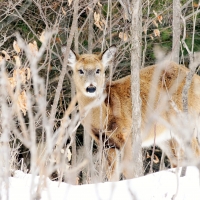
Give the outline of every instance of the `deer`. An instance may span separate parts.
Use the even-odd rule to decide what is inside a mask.
[[[121,172],[126,179],[134,178],[134,174],[132,168],[132,152],[131,141],[132,107],[131,84],[131,76],[129,75],[118,80],[112,81],[106,81],[105,72],[109,65],[113,62],[117,50],[117,46],[111,46],[101,54],[84,54],[80,55],[71,50],[68,59],[68,64],[71,68],[73,73],[73,78],[76,90],[78,105],[82,124],[91,137],[96,141],[97,145],[103,145],[106,150],[107,169],[106,173],[109,181],[114,181],[119,179],[119,173],[117,173],[118,152],[120,152],[122,164],[120,168]],[[182,65],[170,61],[165,63],[159,68],[157,64],[140,69],[140,87],[141,109],[141,131],[142,147],[148,147],[152,145],[158,145],[168,157],[172,167],[183,165],[186,158],[185,146],[183,144],[183,140],[186,136],[188,139],[187,145],[190,146],[191,153],[197,161],[200,157],[200,148],[197,138],[197,134],[193,133],[184,135],[175,125],[183,112],[182,92],[184,87],[189,69]],[[200,77],[194,73],[188,92],[188,114],[197,120],[200,112]],[[183,127],[184,123],[178,127]]]

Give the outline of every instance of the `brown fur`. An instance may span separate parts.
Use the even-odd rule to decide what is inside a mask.
[[[133,174],[131,169],[125,166],[130,165],[131,158],[131,131],[132,117],[131,84],[130,75],[113,82],[105,84],[105,66],[103,66],[102,55],[86,55],[76,56],[77,59],[72,68],[74,73],[73,77],[78,95],[78,102],[81,115],[84,116],[82,123],[87,131],[94,139],[98,143],[103,142],[107,152],[108,165],[111,166],[112,174],[107,173],[109,180],[115,179],[116,155],[116,149],[123,151],[122,158],[122,170],[126,178],[132,178]],[[140,88],[142,121],[141,126],[141,135],[143,146],[147,146],[152,145],[156,133],[156,143],[164,150],[171,161],[172,166],[177,166],[184,160],[184,147],[181,141],[185,135],[181,136],[180,129],[174,128],[178,125],[175,119],[179,118],[180,113],[183,109],[182,98],[182,92],[185,82],[185,78],[189,71],[186,67],[172,63],[163,64],[162,69],[155,65],[146,67],[140,71]],[[194,75],[188,94],[188,103],[189,113],[194,117],[200,113],[200,76]],[[97,83],[97,88],[100,92],[93,97],[87,96],[84,86],[86,82],[90,83],[91,76],[93,79],[92,83]],[[102,93],[106,94],[105,100],[98,106],[93,106],[85,116],[86,111],[85,107],[100,97]],[[189,136],[191,143],[190,143],[195,155],[199,158],[200,154],[200,150],[195,136]],[[77,71],[83,68],[85,75],[80,75]],[[96,69],[100,69],[100,75],[94,73]],[[160,136],[164,140],[159,140]],[[104,86],[105,89],[101,91]]]

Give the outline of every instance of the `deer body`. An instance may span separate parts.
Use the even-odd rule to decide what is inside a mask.
[[[108,177],[111,181],[116,179],[115,171],[116,167],[116,149],[122,152],[122,171],[126,178],[131,178],[134,176],[130,163],[132,158],[131,135],[132,113],[131,86],[131,80],[130,76],[105,84],[105,71],[107,66],[112,60],[116,51],[116,47],[111,47],[101,55],[87,54],[80,56],[71,51],[69,57],[69,64],[73,70],[73,77],[76,87],[79,109],[81,116],[83,116],[82,123],[87,132],[93,137],[98,144],[102,144],[107,150],[107,160],[111,173],[106,172]],[[149,146],[155,143],[160,146],[170,159],[172,166],[178,165],[185,158],[184,147],[182,146],[182,139],[186,136],[181,136],[180,131],[174,128],[174,124],[183,109],[182,96],[183,88],[185,84],[185,80],[189,70],[183,66],[178,65],[174,63],[167,63],[156,75],[157,66],[146,67],[140,71],[140,83],[141,111],[142,115],[141,130],[142,146]],[[188,92],[188,108],[191,115],[197,117],[200,112],[200,77],[195,74]],[[195,156],[200,157],[200,150],[195,135],[189,136],[191,147]],[[106,98],[95,104],[104,94]]]

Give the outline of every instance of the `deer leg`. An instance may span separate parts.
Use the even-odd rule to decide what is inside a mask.
[[[193,137],[191,142],[192,148],[194,152],[196,157],[200,158],[200,147],[198,141],[195,137]]]
[[[189,161],[187,162],[191,164],[194,163],[195,165],[198,164],[200,161],[200,148],[199,143],[196,137],[192,137],[192,138],[188,143],[187,141],[186,145],[184,149],[186,149],[185,152],[186,156],[185,156],[187,160],[185,161]]]
[[[118,165],[119,163],[118,150],[115,148],[107,148],[109,149],[105,149],[105,154],[107,162],[106,169],[106,174],[109,181],[118,181],[119,179],[120,174]]]
[[[124,145],[122,152],[122,161],[121,163],[123,174],[124,175],[126,179],[130,179],[135,177],[134,170],[133,156],[132,152],[131,141],[130,139],[127,139],[126,143]]]
[[[175,138],[173,138],[171,139],[161,143],[160,145],[159,143],[159,145],[164,152],[165,152],[169,159],[171,164],[171,167],[174,168],[178,166],[180,166],[184,159],[184,152],[182,147],[181,146]]]
[[[174,138],[163,143],[158,145],[161,147],[161,148],[166,154],[170,160],[171,166],[172,167],[183,166],[184,164],[184,162],[186,162],[190,160],[190,164],[192,160],[196,162],[196,158],[200,159],[200,147],[196,138],[194,137],[187,143],[186,143],[183,141],[181,145],[179,141]]]

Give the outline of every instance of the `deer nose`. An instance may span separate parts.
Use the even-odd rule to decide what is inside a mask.
[[[96,91],[96,87],[92,85],[91,85],[87,87],[86,90],[86,91],[90,93],[94,93]]]

